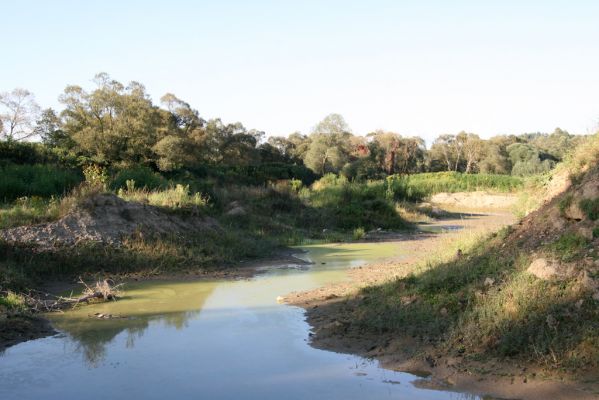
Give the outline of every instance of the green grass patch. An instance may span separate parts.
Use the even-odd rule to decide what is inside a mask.
[[[594,199],[584,199],[580,200],[579,205],[581,209],[590,220],[594,221],[599,219],[599,198]]]
[[[500,192],[513,192],[522,188],[525,182],[522,178],[508,175],[488,174],[467,174],[456,172],[439,172],[435,173],[423,173],[410,175],[406,186],[411,189],[412,192],[428,196],[436,193],[447,192],[463,192],[483,190],[488,190]]]
[[[550,251],[554,253],[555,256],[566,262],[579,258],[583,255],[581,251],[583,249],[589,244],[589,240],[583,236],[573,233],[566,233],[561,236],[553,243],[548,246]]]

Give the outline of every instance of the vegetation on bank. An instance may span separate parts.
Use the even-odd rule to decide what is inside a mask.
[[[463,357],[467,360],[495,358],[517,360],[545,366],[552,370],[588,370],[599,367],[599,255],[596,250],[599,227],[597,223],[597,194],[596,181],[599,158],[599,136],[595,136],[579,149],[568,166],[572,172],[573,187],[542,207],[521,222],[489,237],[474,237],[467,235],[442,247],[434,254],[427,256],[404,277],[380,285],[363,288],[361,295],[363,299],[353,311],[354,322],[365,330],[417,337],[422,344],[438,354]],[[545,275],[537,275],[529,269],[534,260],[541,264]]]

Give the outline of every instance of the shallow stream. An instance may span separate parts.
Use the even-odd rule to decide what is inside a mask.
[[[277,297],[293,291],[306,290],[347,279],[345,270],[381,258],[401,255],[401,243],[356,243],[307,246],[301,257],[315,264],[264,268],[264,272],[249,280],[236,280],[169,282],[148,282],[126,285],[125,297],[119,301],[94,305],[50,317],[54,325],[61,333],[52,337],[21,343],[0,354],[0,400],[45,399],[286,399],[478,399],[470,395],[421,389],[414,387],[415,376],[379,368],[376,362],[353,356],[314,349],[308,343],[310,328],[304,319],[304,310],[277,303]],[[90,318],[95,313],[110,314],[124,318],[103,319]]]

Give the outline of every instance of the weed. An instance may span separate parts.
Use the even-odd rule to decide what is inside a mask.
[[[355,240],[359,240],[365,237],[365,232],[364,228],[360,227],[353,230],[353,239]]]

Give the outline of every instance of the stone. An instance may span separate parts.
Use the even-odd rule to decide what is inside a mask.
[[[226,215],[231,216],[241,216],[246,215],[246,211],[243,207],[239,206],[237,206],[227,212]]]
[[[582,220],[586,217],[584,213],[580,208],[577,201],[576,200],[572,200],[572,204],[564,211],[564,216],[569,219],[572,220]]]
[[[484,282],[484,285],[488,287],[492,286],[495,282],[495,280],[489,277],[487,277]]]
[[[526,271],[540,279],[544,280],[548,280],[553,278],[559,275],[558,265],[555,262],[549,261],[544,258],[538,258],[532,262]]]

